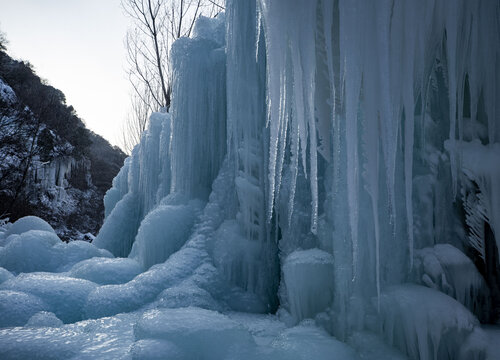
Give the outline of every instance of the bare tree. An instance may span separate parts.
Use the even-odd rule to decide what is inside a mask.
[[[125,12],[134,21],[134,26],[128,30],[125,40],[125,45],[127,50],[128,76],[133,90],[131,110],[123,126],[122,144],[128,152],[139,141],[142,132],[145,128],[149,114],[162,108],[170,108],[170,76],[168,72],[169,50],[172,43],[180,37],[190,36],[196,19],[201,15],[208,16],[214,16],[223,10],[223,0],[122,0],[122,6]]]
[[[151,104],[154,102],[151,98],[150,93],[146,91],[141,97],[136,93],[133,94],[131,100],[131,109],[122,125],[122,137],[121,142],[125,152],[130,153],[136,144],[140,142],[141,135],[146,128],[149,115],[151,114],[152,110]]]

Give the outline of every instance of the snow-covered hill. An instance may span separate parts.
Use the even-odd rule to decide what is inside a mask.
[[[65,105],[63,94],[40,80],[27,64],[12,59],[4,52],[0,51],[0,217],[13,220],[26,215],[36,215],[42,217],[51,223],[63,239],[86,238],[89,242],[102,224],[103,214],[102,197],[122,164],[124,155],[118,148],[113,148],[103,139],[87,130],[72,108]]]

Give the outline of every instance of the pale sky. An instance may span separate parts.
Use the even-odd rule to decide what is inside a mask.
[[[66,95],[67,104],[72,105],[91,130],[101,135],[114,145],[119,145],[121,126],[129,107],[130,87],[125,73],[126,65],[125,51],[123,41],[130,20],[124,15],[120,6],[120,0],[0,0],[0,30],[4,32],[9,42],[8,53],[16,59],[26,60],[33,64],[37,74]]]

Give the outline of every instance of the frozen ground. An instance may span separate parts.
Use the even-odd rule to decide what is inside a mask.
[[[34,217],[21,219],[18,224],[4,226],[0,234],[0,261],[7,268],[1,268],[0,299],[0,359],[291,359],[339,359],[398,360],[408,358],[395,348],[404,349],[416,358],[433,359],[426,349],[439,348],[455,354],[452,358],[467,359],[481,352],[488,359],[498,359],[498,346],[500,339],[500,327],[491,326],[480,328],[474,316],[462,305],[443,293],[417,285],[397,286],[384,292],[380,299],[380,322],[383,331],[353,331],[342,343],[324,329],[321,321],[327,314],[313,316],[328,305],[323,298],[307,298],[300,294],[293,295],[296,300],[289,313],[282,308],[277,315],[255,314],[231,311],[226,302],[213,290],[216,282],[202,252],[186,247],[163,264],[155,266],[145,272],[139,263],[131,258],[115,258],[91,244],[62,243],[44,221]],[[291,253],[285,265],[285,276],[295,278],[297,289],[289,288],[291,292],[306,289],[308,294],[326,294],[315,282],[307,283],[307,278],[330,273],[331,257],[318,249]],[[31,249],[41,256],[30,256],[30,269],[19,269]],[[10,250],[20,242],[24,238],[25,252],[16,253]],[[51,263],[51,272],[40,272],[39,268]],[[120,307],[120,297],[131,302]],[[117,315],[100,317],[106,311]]]

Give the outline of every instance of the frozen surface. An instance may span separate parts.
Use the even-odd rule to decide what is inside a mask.
[[[68,273],[69,276],[88,280],[100,285],[113,284],[120,284],[128,282],[143,271],[143,269],[135,260],[126,258],[113,258],[93,257],[93,258],[81,261],[74,265]]]
[[[313,322],[306,321],[295,327],[283,331],[272,343],[272,347],[276,349],[277,355],[283,358],[304,360],[309,359],[336,359],[355,360],[359,358],[355,351],[347,345],[333,338],[323,330],[315,326]]]
[[[235,353],[252,344],[253,339],[246,329],[228,317],[219,313],[203,309],[188,307],[189,308],[153,310],[145,312],[134,328],[134,333],[137,340],[150,338],[167,340],[178,346],[183,352],[187,358],[224,359],[230,352]]]
[[[149,359],[154,360],[170,359],[175,360],[188,360],[189,358],[184,351],[172,342],[167,340],[157,339],[143,339],[135,342],[131,347],[130,352],[132,359],[137,360]]]
[[[23,327],[0,329],[0,359],[59,359],[63,360],[70,359],[131,359],[129,349],[133,341],[133,325],[137,319],[137,314],[127,314],[109,318],[84,321],[69,325],[64,325],[60,327]]]

